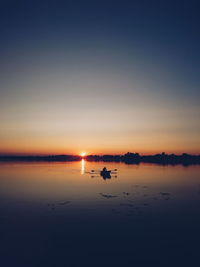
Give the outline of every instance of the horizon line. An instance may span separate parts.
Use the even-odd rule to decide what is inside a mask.
[[[178,153],[169,153],[162,151],[163,152],[153,153],[148,154],[148,153],[141,154],[138,152],[131,152],[129,151],[125,153],[104,153],[106,154],[101,153],[97,153],[87,154],[83,156],[81,154],[70,154],[66,153],[66,154],[61,153],[47,154],[43,154],[35,153],[31,154],[23,153],[1,153],[0,151],[0,157],[5,156],[22,156],[27,157],[31,156],[35,157],[39,157],[58,156],[77,156],[81,158],[85,158],[91,156],[122,156],[128,154],[126,153],[137,154],[140,156],[145,156],[164,155],[173,155],[178,156],[185,155],[196,156],[200,156],[200,152],[198,153],[190,153],[186,152]]]

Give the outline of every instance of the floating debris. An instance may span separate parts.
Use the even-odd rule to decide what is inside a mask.
[[[169,196],[171,194],[166,192],[165,192],[161,192],[159,193],[163,196]]]
[[[128,196],[129,195],[131,194],[128,192],[123,192],[123,194]]]
[[[101,193],[99,193],[100,195],[106,198],[114,198],[119,196],[113,195],[109,195]]]

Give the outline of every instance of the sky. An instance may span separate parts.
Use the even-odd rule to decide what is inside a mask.
[[[128,151],[146,154],[163,152],[180,154],[184,152],[200,154],[200,109],[199,105],[200,93],[200,34],[199,1],[116,1],[66,1],[19,1],[1,1],[0,17],[0,154],[78,154],[82,152],[89,154],[121,154]]]

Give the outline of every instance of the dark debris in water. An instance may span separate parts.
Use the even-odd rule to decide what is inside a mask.
[[[166,192],[165,192],[161,192],[159,193],[163,196],[169,196],[171,194]]]
[[[107,198],[114,198],[119,196],[106,194],[100,193],[99,193],[102,197]]]
[[[70,203],[72,201],[63,201],[65,202],[61,202],[57,204],[53,203],[47,203],[47,205],[50,209],[51,207],[51,210],[55,210],[56,206],[58,205],[62,205],[62,206]]]
[[[131,194],[128,192],[123,192],[123,194],[127,196]]]

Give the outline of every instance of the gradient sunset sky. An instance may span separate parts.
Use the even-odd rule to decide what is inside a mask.
[[[161,152],[174,153],[200,153],[200,64],[200,36],[199,1],[92,1],[18,1],[1,1],[0,16],[1,39],[0,46],[0,153],[49,154],[76,154],[84,151],[89,154],[98,153],[109,153],[120,154],[128,151],[146,154]]]

